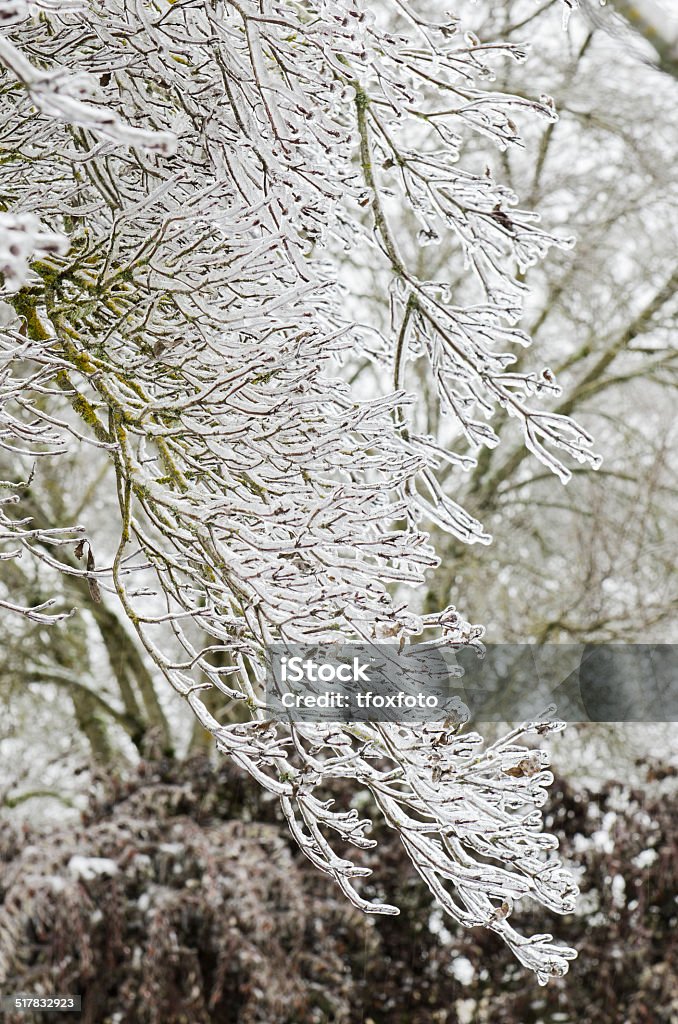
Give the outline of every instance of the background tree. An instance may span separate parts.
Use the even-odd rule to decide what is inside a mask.
[[[596,5],[589,1],[581,5],[588,20],[629,42],[641,57],[654,62],[661,71],[674,77],[678,77],[678,18],[673,4],[668,0],[642,0],[635,2],[628,0],[612,0],[605,5]],[[642,50],[638,46],[638,36],[647,44]]]
[[[488,640],[498,642],[672,641],[677,596],[672,561],[676,466],[674,456],[676,365],[674,336],[677,315],[675,248],[678,186],[671,154],[677,96],[675,81],[644,63],[602,24],[591,29],[584,20],[571,20],[566,47],[551,28],[555,6],[519,2],[479,7],[474,28],[480,38],[533,36],[535,50],[527,67],[508,65],[502,69],[501,88],[525,95],[529,78],[537,93],[554,94],[560,120],[550,124],[526,123],[527,150],[510,149],[499,158],[507,184],[541,210],[549,226],[572,225],[579,236],[575,252],[555,250],[547,261],[530,266],[522,276],[531,293],[525,322],[540,358],[551,367],[563,391],[550,407],[560,414],[573,414],[594,433],[605,464],[597,475],[577,468],[567,490],[530,460],[510,418],[501,412],[491,423],[503,444],[483,449],[476,466],[466,475],[449,466],[442,475],[458,501],[484,524],[495,540],[489,553],[438,535],[435,545],[443,554],[424,607],[429,610],[451,601],[465,609],[483,608]],[[411,362],[423,400],[419,415],[419,430],[453,439],[440,419],[425,358]],[[445,278],[458,263],[455,248],[447,239],[419,250],[422,275]],[[365,285],[368,268],[363,266],[360,301],[387,313],[382,280],[373,276],[371,288]],[[485,147],[469,144],[464,155],[481,167],[488,160]],[[454,293],[465,297],[468,285],[461,267],[453,281]],[[369,377],[373,371],[366,362],[358,369]]]

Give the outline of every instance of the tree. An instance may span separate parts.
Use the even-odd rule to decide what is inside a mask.
[[[676,298],[675,236],[678,231],[678,187],[670,140],[675,131],[676,83],[628,51],[623,41],[582,20],[572,20],[567,47],[553,35],[550,10],[516,0],[508,4],[479,6],[474,27],[480,37],[522,38],[527,15],[535,50],[527,68],[509,65],[502,69],[501,88],[523,95],[529,83],[555,97],[559,121],[529,125],[529,154],[513,149],[501,159],[506,182],[554,223],[570,223],[578,236],[575,253],[555,252],[547,261],[529,268],[524,279],[531,292],[526,321],[538,357],[552,366],[563,392],[552,404],[558,412],[576,415],[594,433],[605,464],[599,475],[578,468],[567,491],[530,459],[509,417],[499,415],[492,424],[503,443],[483,452],[469,475],[447,473],[459,501],[493,533],[495,542],[489,554],[459,543],[453,538],[435,537],[442,564],[431,576],[427,610],[448,599],[483,609],[489,638],[495,642],[670,641],[677,598],[672,562],[675,479]],[[445,244],[421,251],[422,272],[429,277],[449,273],[454,248]],[[421,430],[440,431],[435,400],[420,407]],[[424,397],[432,391],[425,359],[413,364]],[[384,305],[378,281],[362,301]],[[454,289],[463,295],[464,274],[457,272]],[[485,157],[482,146],[467,156]]]
[[[1,443],[10,463],[0,515],[4,558],[2,606],[35,625],[60,627],[70,614],[44,599],[16,601],[10,585],[18,554],[87,587],[87,610],[118,601],[154,674],[165,677],[227,754],[280,800],[292,833],[310,860],[333,877],[355,905],[369,912],[392,914],[396,908],[362,898],[353,880],[365,871],[334,851],[328,833],[365,848],[367,821],[318,797],[346,776],[367,789],[432,891],[455,920],[495,930],[542,982],[565,971],[573,953],[540,934],[526,940],[510,924],[513,901],[529,895],[559,913],[571,910],[577,888],[551,852],[557,843],[539,830],[548,758],[516,742],[525,734],[545,735],[552,723],[526,723],[490,746],[455,725],[282,726],[266,718],[261,700],[265,648],[274,640],[327,643],[340,638],[407,643],[430,630],[440,644],[472,643],[481,632],[448,607],[418,616],[391,592],[401,583],[419,587],[437,560],[421,522],[434,522],[468,544],[490,541],[481,524],[445,493],[437,476],[445,460],[470,469],[477,449],[499,441],[486,419],[498,408],[520,423],[528,449],[565,481],[571,475],[560,456],[595,465],[590,436],[566,415],[542,411],[529,396],[558,390],[550,371],[513,372],[514,348],[529,342],[517,325],[525,292],[520,273],[564,239],[542,229],[492,173],[458,163],[465,136],[480,135],[502,150],[519,145],[516,110],[554,120],[552,105],[484,86],[498,62],[526,57],[521,43],[484,41],[401,0],[370,12],[354,1],[256,4],[243,0],[38,2],[2,3],[3,130],[12,145],[2,165],[5,294],[9,308],[2,336]],[[91,455],[112,467],[94,486],[114,488],[118,520],[100,525],[85,505],[82,525],[40,518],[35,497],[43,465]],[[381,265],[391,301],[391,329],[358,323],[343,309],[335,255],[344,246]],[[443,413],[454,423],[464,449],[457,454],[416,429],[408,361],[425,352]],[[426,280],[415,269],[417,247],[452,232],[468,271],[470,294],[461,306],[445,280]],[[359,396],[339,374],[336,363],[358,353],[390,367],[393,380],[375,396]],[[223,724],[209,711],[207,690],[249,707],[252,721]],[[419,224],[417,236],[396,236],[392,213],[406,204]],[[121,713],[134,739],[135,716],[127,706]]]
[[[643,0],[639,3],[634,3],[629,0],[614,0],[602,9],[588,0],[582,6],[587,17],[594,24],[601,25],[605,30],[618,35],[626,40],[636,52],[650,51],[649,59],[663,72],[674,77],[678,77],[678,23],[673,5],[664,0]],[[638,36],[643,42],[642,51],[638,44]],[[643,53],[644,60],[649,58]]]

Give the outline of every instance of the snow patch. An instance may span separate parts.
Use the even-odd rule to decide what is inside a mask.
[[[115,876],[118,872],[118,867],[115,861],[108,858],[86,857],[78,855],[74,855],[70,860],[68,864],[68,870],[74,877],[83,880],[92,880],[101,875],[108,876]]]

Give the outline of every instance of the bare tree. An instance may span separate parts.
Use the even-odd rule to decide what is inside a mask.
[[[566,222],[578,235],[575,251],[555,251],[548,261],[529,267],[522,276],[530,291],[526,323],[539,356],[548,363],[563,392],[550,403],[557,414],[575,414],[594,433],[605,464],[597,475],[575,468],[572,484],[566,491],[528,457],[509,415],[501,410],[491,423],[503,444],[483,450],[467,475],[452,466],[442,473],[447,486],[495,538],[490,554],[441,535],[436,545],[443,554],[424,607],[427,612],[450,600],[481,615],[494,641],[670,641],[677,598],[673,568],[675,487],[676,287],[675,239],[678,235],[678,181],[671,155],[677,95],[675,82],[644,63],[605,30],[572,20],[566,47],[552,33],[553,4],[540,8],[518,1],[500,6],[478,6],[475,30],[483,40],[498,33],[521,39],[528,31],[534,38],[534,56],[528,67],[509,65],[502,71],[501,88],[524,95],[528,82],[555,97],[559,121],[525,126],[536,161],[514,148],[500,158],[507,184],[541,209],[554,230]],[[426,360],[422,357],[409,364],[424,399],[419,411],[419,429],[456,441],[439,413]],[[456,266],[456,246],[447,239],[443,244],[418,251],[421,273],[444,280]],[[382,280],[363,271],[360,304],[385,308]],[[466,276],[458,269],[452,283],[456,295],[467,296]],[[466,159],[488,160],[484,147],[468,145]],[[368,376],[373,372],[366,362],[359,372]]]

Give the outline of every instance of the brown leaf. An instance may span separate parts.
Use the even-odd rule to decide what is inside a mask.
[[[90,595],[93,601],[97,603],[101,603],[102,599],[101,591],[98,583],[96,579],[90,577],[87,581]],[[93,571],[95,568],[95,561],[90,544],[88,548],[87,565],[88,571]]]
[[[538,773],[541,769],[541,765],[538,757],[529,755],[519,761],[515,766],[503,770],[505,774],[516,778],[525,777],[531,777]]]

